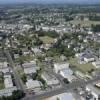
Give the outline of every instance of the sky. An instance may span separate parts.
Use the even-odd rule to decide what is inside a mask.
[[[46,3],[87,3],[85,4],[90,3],[98,3],[96,4],[100,3],[100,0],[0,0],[0,4],[5,3],[5,4],[10,3],[32,3],[30,2],[37,3],[41,3],[45,4]]]

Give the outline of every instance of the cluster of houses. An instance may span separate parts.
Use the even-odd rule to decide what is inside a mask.
[[[19,23],[15,24],[16,23],[11,24],[7,24],[3,22],[4,23],[0,23],[0,31],[4,31],[3,30],[7,32],[11,32],[9,31],[16,32],[22,32],[27,31],[32,28],[34,27],[28,24],[23,24]]]
[[[80,64],[83,63],[87,63],[95,61],[95,60],[94,56],[89,53],[83,53],[85,52],[81,53],[77,53],[75,56],[80,60]]]
[[[28,90],[32,89],[30,90],[37,89],[41,89],[39,88],[43,85],[42,84],[41,82],[37,80],[33,80],[31,76],[33,76],[31,75],[37,72],[38,69],[39,71],[39,67],[37,66],[35,61],[29,61],[31,62],[26,62],[22,64],[22,67],[26,76],[27,76],[27,82],[25,84]]]
[[[37,90],[41,90],[41,86],[42,86],[44,85],[40,82],[42,81],[34,80],[33,81],[32,74],[38,73],[37,72],[37,70],[41,69],[37,66],[35,61],[31,61],[29,62],[24,62],[26,63],[22,64],[22,68],[23,68],[25,75],[26,73],[27,78],[27,82],[25,84],[28,90],[32,90],[36,91]],[[57,79],[54,75],[50,74],[49,73],[44,71],[43,73],[42,71],[41,78],[46,82],[47,86],[52,86],[50,87],[54,86],[59,85],[59,81]]]
[[[79,94],[80,94],[82,100],[99,100],[100,98],[100,81],[96,81],[98,82],[95,82],[91,84],[86,85],[84,92],[83,90],[80,90]]]
[[[0,62],[0,74],[3,78],[4,82],[1,84],[4,84],[4,89],[0,90],[0,96],[9,96],[13,94],[11,93],[15,90],[17,90],[17,88],[14,83],[14,81],[12,76],[12,74],[13,76],[12,71],[9,67],[7,62]]]
[[[83,27],[79,27],[79,28],[75,26],[77,25],[73,25],[71,26],[70,22],[67,26],[63,24],[58,25],[54,26],[40,25],[42,26],[36,26],[36,30],[39,31],[41,28],[42,30],[47,32],[48,31],[54,31],[58,33],[62,33],[73,32],[85,32],[86,31]]]

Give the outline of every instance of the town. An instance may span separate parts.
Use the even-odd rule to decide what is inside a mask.
[[[100,100],[100,5],[82,5],[84,6],[76,5],[35,5],[29,4],[31,5],[25,5],[3,6],[0,7],[0,100]]]

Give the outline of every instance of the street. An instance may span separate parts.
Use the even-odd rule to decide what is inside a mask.
[[[15,80],[15,81],[17,88],[25,92],[26,92],[24,85],[22,81],[14,68],[15,66],[15,64],[14,64],[10,54],[8,50],[4,50],[4,52],[6,55],[9,62],[10,67],[12,68]]]
[[[78,81],[71,83],[67,85],[66,84],[66,88],[65,86],[61,88],[55,89],[57,90],[52,90],[41,94],[35,95],[26,96],[26,97],[21,100],[42,100],[42,99],[50,97],[56,95],[66,92],[70,92],[70,90],[76,89],[80,87],[84,87],[88,84],[89,84],[98,80],[100,80],[100,77],[98,77],[92,80],[90,80],[86,82],[84,81],[85,82],[81,81]]]

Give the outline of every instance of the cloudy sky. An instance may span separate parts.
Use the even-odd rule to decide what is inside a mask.
[[[0,0],[1,5],[3,3],[31,3],[29,2],[38,3],[100,3],[100,0]]]

